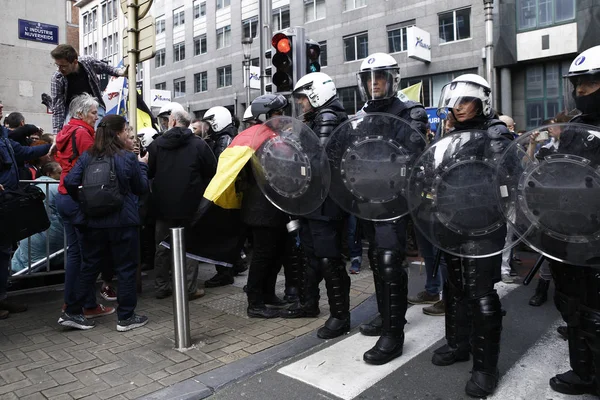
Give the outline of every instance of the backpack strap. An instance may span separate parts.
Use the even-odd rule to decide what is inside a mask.
[[[72,155],[68,158],[69,162],[73,162],[73,161],[80,156],[79,152],[77,148],[76,141],[76,135],[77,129],[75,129],[72,134],[71,140],[72,150]]]

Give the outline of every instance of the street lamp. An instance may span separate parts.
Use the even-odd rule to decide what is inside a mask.
[[[246,79],[246,106],[248,107],[250,104],[250,72],[251,46],[253,41],[252,37],[247,37],[241,40],[244,59],[244,66]]]
[[[493,6],[494,0],[483,0],[484,7],[485,21],[485,34],[486,44],[485,48],[486,62],[486,77],[494,94],[496,93],[495,88],[494,76],[493,55]]]

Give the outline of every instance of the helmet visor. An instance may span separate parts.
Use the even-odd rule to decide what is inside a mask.
[[[490,107],[491,101],[489,91],[485,89],[481,86],[470,82],[451,82],[444,86],[442,89],[437,112],[441,118],[445,118],[452,109],[455,117],[460,120],[459,116],[469,116],[463,120],[470,119],[477,115],[484,114],[487,116],[492,112]]]
[[[304,121],[308,115],[313,109],[308,97],[302,89],[298,89],[292,93],[292,116],[297,119]]]
[[[357,73],[358,85],[363,101],[380,100],[387,99],[396,96],[398,69],[369,70]]]

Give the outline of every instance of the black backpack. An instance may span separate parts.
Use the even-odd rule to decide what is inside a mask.
[[[120,191],[118,180],[115,172],[114,161],[114,157],[92,157],[90,161],[84,170],[82,184],[78,193],[81,209],[86,216],[93,217],[100,217],[108,215],[121,210],[124,202],[124,196]]]

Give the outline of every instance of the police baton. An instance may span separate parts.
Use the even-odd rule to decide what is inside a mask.
[[[533,267],[530,270],[523,282],[524,285],[528,285],[541,267],[542,263],[547,259],[544,255],[540,255],[537,260]]]
[[[439,270],[440,262],[441,262],[442,252],[440,249],[437,249],[437,251],[434,262],[432,274],[432,278],[434,278],[436,277]]]

